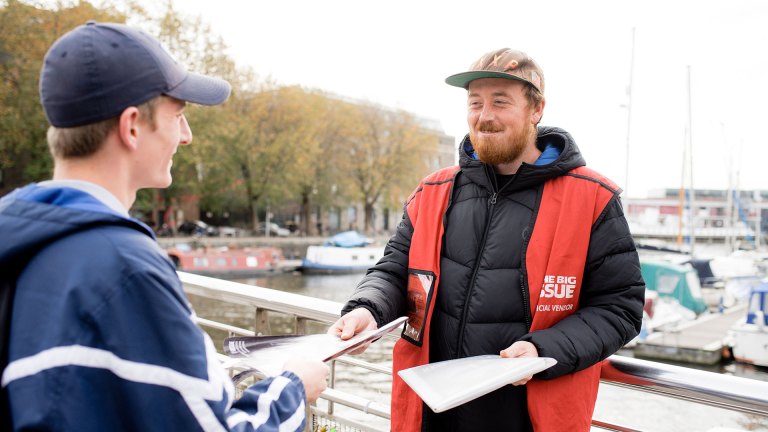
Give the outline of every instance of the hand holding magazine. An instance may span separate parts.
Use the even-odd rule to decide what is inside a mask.
[[[557,363],[555,359],[547,357],[534,357],[502,358],[497,355],[483,355],[433,363],[402,370],[397,373],[435,413],[439,413],[475,399],[499,388],[546,369]]]
[[[347,340],[341,340],[338,336],[326,334],[275,336],[230,337],[224,340],[224,353],[234,359],[224,367],[243,366],[257,370],[268,376],[279,374],[282,370],[283,365],[287,360],[296,358],[313,359],[325,362],[345,354],[366,343],[375,341],[404,323],[408,317],[400,317],[378,329],[364,331]]]

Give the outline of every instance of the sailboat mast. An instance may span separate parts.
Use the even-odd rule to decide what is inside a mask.
[[[693,169],[692,126],[691,93],[691,81],[690,76],[691,68],[689,64],[687,67],[687,123],[685,131],[685,141],[684,139],[679,196],[679,217],[677,241],[678,248],[680,248],[683,242],[683,233],[687,215],[687,221],[688,229],[686,235],[687,239],[690,243],[689,253],[694,254],[696,237],[695,236],[695,211],[696,213]],[[689,175],[689,183],[686,189],[686,171]],[[686,216],[684,210],[687,206],[688,213]]]
[[[629,190],[629,177],[630,155],[631,120],[632,95],[633,89],[634,62],[635,52],[635,26],[632,29],[632,38],[631,53],[630,66],[629,83],[627,89],[627,112],[626,135],[625,175],[624,188],[625,192]]]
[[[685,216],[684,210],[685,206],[685,179],[687,155],[687,145],[684,141],[681,165],[681,177],[678,195],[678,232],[676,242],[677,247],[679,250],[682,248],[683,238],[684,216]],[[687,130],[686,132],[686,140],[687,142]]]
[[[696,214],[695,193],[694,183],[693,148],[692,128],[691,73],[691,66],[687,65],[687,110],[688,114],[687,118],[688,124],[688,132],[687,137],[688,141],[687,145],[689,150],[688,153],[689,162],[690,188],[689,205],[690,211],[689,215],[690,235],[690,243],[691,241],[690,252],[693,256],[696,241],[695,230],[696,226],[695,219]]]

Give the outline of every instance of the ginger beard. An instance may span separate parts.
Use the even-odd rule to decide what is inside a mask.
[[[510,163],[520,157],[528,145],[531,139],[535,139],[536,130],[534,124],[526,122],[523,128],[516,130],[508,130],[505,134],[503,126],[495,124],[493,121],[489,121],[479,124],[477,130],[470,130],[470,139],[474,149],[481,161],[489,165],[496,165]]]

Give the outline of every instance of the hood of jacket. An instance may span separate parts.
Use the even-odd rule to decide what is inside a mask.
[[[137,220],[127,218],[114,212],[91,195],[76,189],[65,187],[42,187],[36,184],[31,184],[14,191],[0,200],[0,264],[0,268],[8,268],[16,263],[22,264],[24,260],[49,243],[73,233],[98,225],[119,225],[133,228],[153,238],[154,234],[150,228]]]
[[[523,163],[511,182],[504,188],[504,192],[519,190],[536,186],[552,178],[560,176],[575,168],[587,165],[571,135],[563,129],[547,126],[540,126],[538,129],[536,145],[542,151],[549,145],[559,150],[559,156],[549,164],[543,165],[536,165]],[[467,134],[459,147],[459,162],[462,172],[470,178],[473,182],[484,186],[491,190],[495,190],[494,185],[495,181],[491,179],[494,175],[493,168],[478,160],[473,158],[474,148]]]

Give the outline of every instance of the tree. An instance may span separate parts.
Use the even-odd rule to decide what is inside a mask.
[[[438,141],[436,136],[419,125],[415,117],[404,111],[394,111],[370,105],[357,105],[351,113],[354,125],[342,146],[348,151],[347,170],[351,175],[352,195],[362,202],[364,209],[364,232],[371,234],[373,230],[374,208],[383,195],[394,188],[399,188],[414,184],[414,178],[420,178],[428,171],[427,156],[435,151]]]
[[[230,212],[237,208],[246,209],[253,227],[257,228],[259,214],[266,206],[279,207],[290,201],[299,203],[304,233],[312,231],[309,221],[314,208],[319,216],[340,199],[364,203],[365,229],[370,232],[375,208],[400,199],[427,170],[425,155],[433,152],[438,139],[420,127],[418,120],[405,112],[388,110],[369,104],[355,103],[314,90],[293,86],[279,86],[270,80],[261,80],[249,69],[238,68],[234,61],[225,55],[226,46],[199,18],[193,19],[179,15],[168,0],[160,17],[153,18],[135,2],[101,3],[102,10],[85,1],[72,2],[68,7],[61,2],[52,10],[15,0],[0,0],[0,113],[0,166],[6,185],[0,184],[0,194],[27,182],[48,178],[52,165],[45,140],[47,123],[39,103],[38,77],[44,55],[50,45],[65,32],[89,20],[123,22],[127,19],[151,34],[157,35],[174,57],[191,70],[224,78],[233,85],[231,100],[219,107],[187,107],[187,116],[193,130],[193,145],[181,148],[174,159],[172,187],[162,191],[140,191],[133,209],[157,215],[160,210],[170,211],[179,200],[198,200],[204,208]]]
[[[52,165],[45,138],[48,125],[39,100],[39,76],[44,56],[51,44],[64,33],[91,19],[105,21],[124,22],[125,17],[119,13],[95,8],[92,4],[82,1],[70,7],[61,6],[52,10],[37,7],[15,0],[0,1],[0,99],[0,169],[4,174],[4,184],[0,186],[0,195],[26,183],[50,178]]]
[[[135,210],[151,211],[154,216],[164,209],[174,223],[174,204],[184,200],[199,201],[207,190],[203,170],[211,152],[211,147],[217,145],[214,141],[217,129],[225,121],[223,109],[219,107],[207,107],[189,106],[186,111],[193,133],[193,145],[180,149],[174,159],[173,173],[174,181],[169,189],[144,191],[134,207]],[[144,25],[150,33],[155,34],[177,61],[192,71],[225,79],[235,86],[238,77],[234,61],[225,54],[226,46],[221,38],[213,36],[209,26],[203,24],[200,17],[194,18],[186,17],[176,12],[171,1],[166,1],[164,15],[155,21],[144,21]],[[149,204],[150,208],[138,206]],[[155,221],[158,226],[161,221]]]
[[[315,228],[310,226],[311,212],[313,205],[317,213],[318,222],[322,220],[322,210],[334,204],[335,194],[339,184],[345,180],[345,173],[338,169],[341,164],[340,158],[344,156],[339,144],[344,133],[344,103],[336,99],[317,92],[308,93],[309,102],[304,111],[308,125],[305,138],[304,150],[296,160],[295,168],[300,175],[294,176],[299,194],[302,232],[309,234],[314,232],[321,234],[319,227],[316,232]]]
[[[239,91],[226,105],[229,121],[226,127],[219,128],[215,138],[217,142],[212,154],[214,159],[228,168],[230,183],[241,190],[249,206],[251,218],[254,229],[258,227],[258,210],[266,201],[272,205],[279,205],[292,195],[296,185],[296,161],[311,150],[313,124],[307,120],[306,106],[310,97],[301,87],[279,87],[265,81],[257,91]]]

